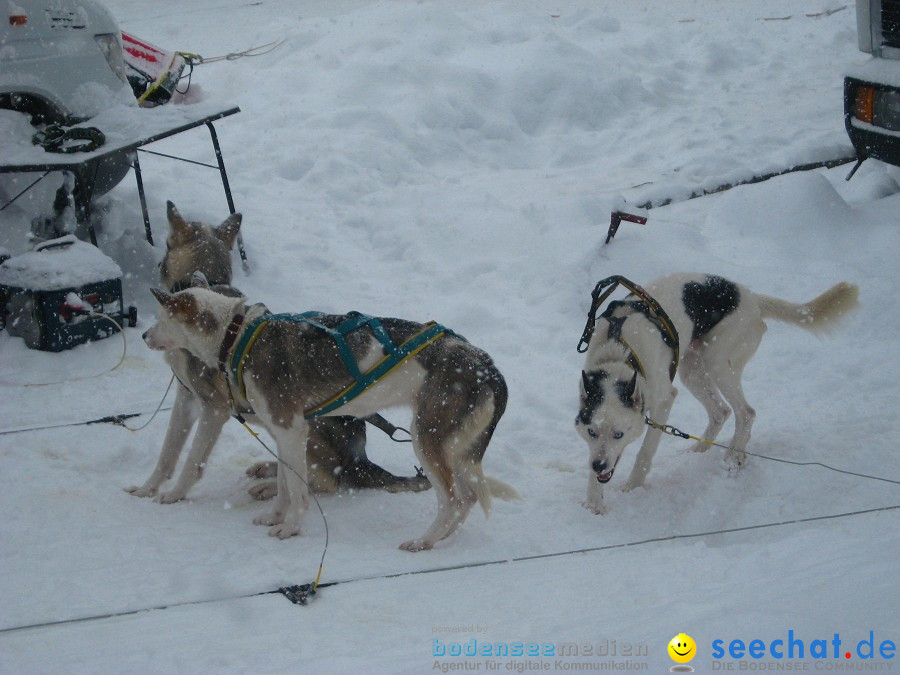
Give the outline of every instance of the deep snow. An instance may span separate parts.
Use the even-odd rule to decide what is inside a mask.
[[[611,204],[669,197],[851,152],[841,119],[842,73],[867,59],[857,51],[853,10],[829,0],[570,2],[222,2],[214,6],[120,0],[108,3],[123,29],[163,46],[214,56],[284,39],[268,55],[197,66],[187,101],[237,103],[243,112],[217,124],[252,270],[234,283],[275,311],[348,310],[442,322],[491,352],[509,382],[511,402],[485,458],[485,471],[517,487],[523,501],[496,504],[489,520],[474,510],[461,530],[430,552],[409,555],[396,547],[428,526],[435,508],[433,495],[343,494],[322,498],[330,532],[323,583],[335,582],[303,609],[264,591],[313,579],[325,535],[317,510],[308,512],[303,537],[277,542],[250,521],[265,508],[248,497],[243,469],[266,455],[239,425],[227,426],[203,478],[184,503],[166,506],[128,496],[121,488],[145,480],[156,460],[169,414],[136,433],[108,424],[64,426],[116,413],[152,412],[170,379],[162,359],[139,340],[156,310],[148,290],[164,250],[166,199],[172,199],[186,217],[218,223],[228,215],[216,172],[150,156],[141,156],[157,247],[146,245],[135,186],[129,177],[105,198],[100,247],[125,270],[126,303],[138,304],[140,325],[127,333],[128,355],[116,370],[123,343],[117,337],[58,354],[28,351],[20,340],[0,333],[0,387],[5,415],[0,444],[5,487],[0,496],[0,672],[422,672],[466,662],[463,657],[434,656],[435,641],[617,645],[616,658],[494,658],[501,666],[634,663],[659,673],[672,665],[665,646],[677,632],[690,633],[698,644],[697,673],[740,660],[712,660],[713,640],[840,639],[852,653],[861,639],[900,641],[897,510],[754,529],[740,529],[899,505],[898,485],[753,458],[739,474],[728,475],[717,449],[694,456],[678,438],[664,438],[646,489],[619,492],[637,448],[630,448],[607,492],[609,514],[595,517],[580,506],[588,479],[586,450],[573,428],[582,355],[575,353],[595,281],[614,273],[642,282],[678,270],[703,270],[734,278],[760,292],[806,301],[842,278],[861,285],[861,309],[823,340],[774,322],[745,375],[745,392],[758,413],[750,451],[900,480],[896,461],[898,366],[896,301],[900,170],[870,161],[846,184],[847,167],[786,176],[650,211],[646,226],[623,223],[611,245],[603,246]],[[412,472],[412,452],[371,431],[370,455],[394,471]],[[4,210],[0,244],[19,253],[33,202]],[[212,162],[208,138],[198,129],[153,148]],[[677,401],[670,422],[694,434],[703,429],[703,409],[686,394]],[[855,652],[849,659],[791,661],[801,665],[896,665],[896,658],[864,662]],[[122,612],[135,614],[21,630],[12,628]],[[395,577],[487,561],[492,565]],[[647,648],[647,656],[626,657],[623,647]],[[720,529],[730,533],[665,540]],[[483,673],[491,658],[469,658]]]

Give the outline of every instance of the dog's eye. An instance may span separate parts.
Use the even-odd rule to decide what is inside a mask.
[[[613,433],[613,438],[618,440],[619,439],[623,438],[624,434],[623,432],[617,431]]]
[[[592,438],[597,438],[598,434],[597,433],[593,428],[589,427],[587,429],[587,434]]]

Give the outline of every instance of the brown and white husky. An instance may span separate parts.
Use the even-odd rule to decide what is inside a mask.
[[[184,499],[191,487],[199,480],[223,426],[232,413],[227,388],[215,368],[211,369],[186,350],[171,350],[164,355],[178,381],[175,402],[157,466],[143,485],[126,488],[134,496],[151,497],[162,503],[172,503]],[[382,488],[393,492],[422,490],[430,487],[424,475],[409,478],[396,476],[369,460],[366,454],[366,429],[364,421],[350,417],[330,417],[311,422],[307,450],[307,462],[310,468],[309,482],[315,492],[334,492],[339,486],[350,488]],[[171,201],[167,203],[169,230],[166,254],[160,266],[161,286],[173,292],[196,285],[207,286],[223,295],[239,299],[243,294],[232,286],[232,249],[241,224],[241,213],[233,214],[217,227],[185,220]],[[173,476],[180,454],[195,423],[197,427],[188,455],[176,484],[160,493],[161,486]],[[276,476],[273,462],[260,462],[247,469],[248,476],[270,478]],[[258,499],[271,498],[275,492],[275,481],[263,481],[253,486],[249,492]]]
[[[513,488],[483,475],[482,459],[507,402],[506,382],[488,355],[461,337],[448,331],[403,361],[363,393],[328,413],[362,418],[391,406],[406,405],[413,410],[412,446],[436,494],[439,508],[433,524],[420,536],[403,543],[400,548],[412,551],[428,549],[455,531],[477,501],[489,515],[492,494],[500,498],[516,498]],[[311,427],[304,414],[353,384],[353,378],[332,335],[308,323],[274,319],[265,324],[241,359],[243,390],[232,382],[232,392],[237,408],[251,409],[276,442],[278,458],[278,488],[271,514],[257,518],[254,522],[270,526],[269,535],[285,538],[299,534],[302,518],[308,506],[306,446]],[[159,321],[144,334],[145,342],[153,349],[169,352],[185,349],[212,371],[221,367],[233,379],[227,365],[242,342],[240,333],[263,314],[261,307],[202,288],[192,288],[173,294],[153,290],[161,306]],[[362,329],[345,334],[345,349],[351,353],[360,372],[366,372],[385,357],[385,343],[370,330]],[[426,329],[426,325],[398,319],[380,318],[380,326],[393,345],[403,345]],[[316,321],[330,330],[344,323],[350,315],[324,315]]]

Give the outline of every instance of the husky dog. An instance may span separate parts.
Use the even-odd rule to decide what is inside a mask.
[[[422,536],[403,543],[400,548],[411,551],[429,549],[456,530],[477,501],[489,515],[492,493],[499,498],[515,498],[512,488],[483,476],[482,458],[507,402],[507,385],[488,354],[448,331],[411,355],[363,393],[326,414],[365,417],[389,406],[408,405],[414,412],[411,433],[414,451],[437,495],[438,509],[434,522]],[[283,539],[298,534],[307,503],[307,462],[302,449],[306,447],[310,425],[304,413],[353,384],[344,355],[351,354],[359,371],[366,372],[384,359],[386,347],[374,330],[360,329],[344,334],[341,348],[328,332],[348,321],[350,314],[317,317],[317,325],[274,318],[253,334],[252,346],[238,353],[242,367],[238,380],[245,385],[231,387],[237,407],[251,409],[276,441],[279,461],[277,494],[272,512],[254,522],[270,526],[269,534]],[[187,350],[211,370],[219,367],[232,374],[227,366],[242,343],[242,327],[254,326],[261,313],[257,306],[201,288],[191,288],[173,295],[153,290],[161,306],[159,321],[143,335],[150,348],[164,351]],[[428,327],[408,320],[381,318],[379,328],[394,345],[404,345]]]
[[[155,470],[143,485],[126,488],[127,493],[143,497],[154,496],[160,503],[172,503],[184,499],[191,487],[201,478],[204,467],[225,423],[232,413],[227,387],[215,368],[211,369],[186,350],[171,350],[164,355],[179,382],[169,426]],[[383,488],[393,492],[405,490],[418,491],[430,487],[425,476],[409,478],[395,476],[367,458],[365,422],[351,417],[336,417],[313,421],[307,445],[310,484],[315,492],[334,492],[341,486],[352,488]],[[232,249],[243,217],[238,213],[230,216],[216,228],[203,223],[186,221],[172,202],[167,202],[167,213],[170,230],[167,242],[167,252],[160,266],[161,285],[172,292],[199,285],[233,298],[240,298],[244,295],[232,285]],[[166,492],[158,492],[163,483],[172,477],[178,459],[193,426],[200,419],[187,459],[175,485]],[[253,485],[249,492],[257,499],[269,499],[276,493],[274,480]],[[248,475],[260,478],[275,477],[274,462],[260,462],[247,469]]]
[[[660,305],[677,331],[678,351],[666,343],[666,333],[646,303],[633,295],[610,306],[598,320],[589,344],[581,381],[580,410],[576,420],[577,429],[589,446],[589,463],[591,470],[585,507],[596,514],[605,512],[601,487],[611,479],[624,448],[643,434],[646,416],[664,426],[678,391],[671,384],[675,366],[679,366],[682,383],[702,403],[709,417],[703,439],[714,440],[733,409],[735,416],[735,430],[726,459],[734,470],[743,464],[755,413],[745,399],[741,383],[742,371],[757,349],[766,330],[764,319],[770,318],[816,332],[825,330],[857,305],[858,287],[843,281],[808,303],[798,304],[754,293],[741,285],[714,275],[677,274],[650,282],[643,290]],[[659,442],[661,431],[651,426],[646,435],[624,490],[629,491],[643,484]],[[702,452],[710,446],[699,441],[691,450]]]

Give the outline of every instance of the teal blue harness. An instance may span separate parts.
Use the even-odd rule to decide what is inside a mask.
[[[304,323],[328,335],[334,340],[344,365],[353,379],[353,383],[330,399],[304,412],[304,418],[310,419],[325,415],[342,406],[363,393],[414,355],[444,335],[456,335],[452,330],[434,322],[426,323],[422,330],[400,345],[394,345],[380,319],[356,312],[349,312],[347,318],[335,328],[330,328],[317,319],[327,315],[322,312],[311,311],[299,314],[272,314],[264,315],[248,324],[237,343],[230,360],[230,370],[242,396],[247,398],[243,374],[244,361],[255,341],[270,321],[286,321],[296,323]],[[362,372],[346,340],[346,335],[367,326],[385,350],[386,355],[367,371]]]

